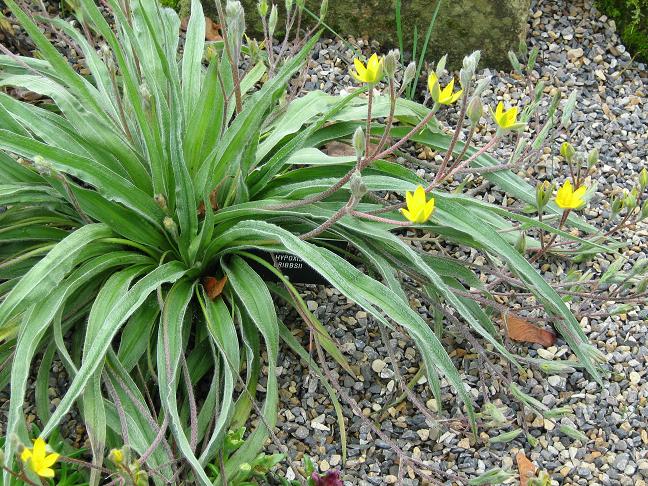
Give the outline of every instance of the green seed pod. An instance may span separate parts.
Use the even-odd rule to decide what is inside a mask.
[[[648,201],[645,201],[642,206],[641,211],[641,218],[642,220],[648,218]]]
[[[305,0],[296,0],[296,4],[299,11],[303,11],[303,10],[305,6]]]
[[[473,125],[476,125],[480,120],[483,113],[483,104],[479,96],[473,96],[470,101],[467,107],[467,115]]]
[[[365,148],[366,139],[365,134],[361,126],[359,126],[354,133],[352,140],[352,142],[356,155],[358,159],[362,158],[365,152],[366,146]]]
[[[259,0],[257,7],[258,12],[261,17],[264,18],[267,16],[268,12],[268,5],[267,0]]]
[[[639,175],[639,184],[642,191],[643,192],[648,185],[648,170],[645,168],[643,168]]]
[[[285,0],[285,6],[286,12],[290,12],[292,10],[293,4],[294,3],[293,0]]]
[[[597,148],[593,148],[588,155],[588,168],[591,168],[590,169],[598,163],[599,159],[599,152]]]
[[[576,153],[575,148],[568,142],[564,142],[561,146],[560,150],[560,154],[569,162],[573,161],[574,156]]]

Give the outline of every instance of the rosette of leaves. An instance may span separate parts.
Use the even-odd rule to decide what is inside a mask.
[[[198,484],[212,484],[206,466],[217,463],[218,482],[239,473],[241,466],[253,464],[276,421],[278,401],[277,356],[283,344],[307,360],[308,354],[277,315],[271,292],[299,308],[300,315],[317,330],[318,342],[339,361],[344,360],[290,283],[284,279],[286,291],[263,280],[256,269],[264,264],[253,251],[285,253],[300,257],[345,296],[367,311],[378,326],[402,326],[416,343],[435,396],[440,400],[441,376],[454,388],[474,424],[473,403],[436,331],[409,303],[400,276],[415,275],[431,298],[447,307],[514,364],[486,310],[452,291],[481,285],[473,272],[454,260],[429,255],[404,242],[388,224],[344,216],[320,236],[345,240],[354,250],[351,262],[323,240],[299,238],[331,217],[349,198],[348,184],[321,202],[285,210],[285,203],[305,199],[329,188],[355,166],[355,157],[324,155],[320,148],[331,141],[349,140],[358,126],[365,126],[367,108],[360,90],[337,98],[317,91],[285,104],[287,82],[301,69],[318,37],[314,36],[267,80],[263,61],[240,74],[229,50],[244,37],[240,28],[226,41],[210,45],[206,62],[205,23],[199,0],[193,0],[185,41],[180,49],[180,20],[175,12],[145,0],[107,0],[113,23],[108,22],[93,0],[79,0],[77,13],[85,34],[61,19],[46,19],[72,40],[84,54],[88,74],[77,73],[31,18],[11,0],[5,2],[39,49],[37,58],[0,55],[0,86],[31,90],[51,100],[36,107],[0,92],[0,204],[7,209],[0,214],[0,338],[1,386],[11,388],[7,432],[29,442],[23,402],[30,372],[36,372],[36,406],[44,438],[50,436],[73,407],[78,407],[89,435],[95,465],[100,465],[108,449],[126,444],[157,484],[181,475]],[[586,336],[562,300],[513,245],[519,237],[512,225],[518,222],[529,228],[543,223],[466,196],[435,191],[437,209],[433,221],[420,227],[450,242],[484,252],[518,276],[536,296],[583,364],[597,378],[599,373],[588,358]],[[369,196],[386,191],[404,192],[423,182],[413,171],[390,160],[377,160],[361,176],[368,193],[357,206],[367,212],[380,206]],[[430,110],[412,101],[398,101],[391,137],[401,138]],[[51,412],[47,392],[49,371],[54,358],[64,363],[71,381],[59,404]],[[532,205],[536,192],[509,170],[484,175],[513,196]],[[450,136],[424,128],[412,140],[443,151],[448,148]],[[225,451],[230,430],[240,430],[254,411],[259,420],[232,450]],[[374,117],[387,117],[391,105],[388,97],[374,98]],[[209,295],[203,283],[207,277],[223,283],[220,295]],[[9,440],[4,455],[8,468],[16,455]],[[485,155],[475,161],[481,168],[498,162]],[[340,406],[330,385],[323,379],[341,418]],[[194,387],[206,382],[206,393],[197,398]],[[90,481],[96,485],[101,475],[95,468]],[[572,219],[584,232],[595,229]]]

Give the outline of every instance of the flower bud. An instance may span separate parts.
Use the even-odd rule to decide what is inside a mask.
[[[445,68],[447,60],[447,54],[443,56],[442,56],[438,62],[435,71],[437,78],[441,78],[445,70]]]
[[[648,185],[648,170],[645,168],[643,168],[639,175],[639,184],[641,188],[643,192]]]
[[[524,232],[521,232],[520,235],[515,244],[515,248],[520,254],[524,255],[526,251],[527,246],[526,237]]]
[[[239,39],[245,31],[245,15],[244,10],[240,2],[236,0],[232,1],[228,0],[226,7],[226,13],[227,27],[231,30],[233,39]]]
[[[319,18],[320,21],[323,21],[327,15],[328,11],[328,0],[323,0],[321,3],[320,7]]]
[[[481,99],[477,96],[473,96],[470,101],[467,107],[467,115],[473,125],[476,125],[479,121],[483,113],[483,105]]]
[[[271,12],[269,18],[268,25],[269,37],[273,37],[276,27],[278,19],[278,11],[276,5],[272,4]]]
[[[569,162],[571,162],[576,152],[573,146],[568,142],[564,142],[561,146],[560,150],[560,154]]]
[[[258,12],[261,17],[264,18],[267,16],[268,12],[268,5],[267,0],[259,0],[257,7]]]
[[[171,233],[173,233],[177,232],[177,226],[175,222],[172,218],[167,216],[163,220],[163,225],[166,230]]]
[[[239,470],[244,473],[249,473],[252,469],[252,468],[251,464],[247,463],[243,463],[239,466]]]
[[[120,449],[111,449],[107,458],[117,465],[122,464],[124,459],[124,455],[122,450]]]
[[[637,194],[636,189],[631,190],[633,191],[628,192],[624,199],[624,206],[631,210],[637,207]]]
[[[285,6],[286,12],[290,12],[293,6],[293,0],[285,0]]]
[[[536,202],[539,211],[546,206],[551,198],[554,190],[554,185],[547,181],[544,182],[536,186]]]
[[[356,156],[359,160],[363,156],[366,148],[365,146],[366,140],[365,134],[361,126],[359,126],[354,133],[352,140],[353,147],[355,151]]]
[[[622,198],[618,198],[616,195],[612,197],[611,204],[611,210],[613,214],[614,215],[618,214],[622,210],[624,206],[624,202]]]
[[[249,54],[251,58],[254,62],[257,62],[261,60],[261,50],[259,46],[258,41],[255,39],[250,39],[248,43]]]
[[[135,475],[135,482],[136,486],[148,486],[149,484],[149,477],[148,473],[142,470],[139,470]]]
[[[165,197],[161,194],[157,194],[153,197],[156,203],[162,210],[166,211],[167,209],[167,202]]]
[[[403,86],[406,86],[410,84],[414,79],[416,75],[416,63],[414,62],[410,62],[406,68],[403,77]]]
[[[352,175],[349,184],[351,192],[356,201],[360,201],[367,192],[368,191],[366,186],[363,182],[360,172],[356,170]]]
[[[296,0],[296,4],[299,11],[301,11],[304,9],[305,5],[305,0]]]
[[[393,79],[397,68],[397,60],[396,56],[392,50],[385,57],[383,63],[383,68],[385,73],[389,79]]]
[[[52,171],[53,169],[51,163],[43,157],[39,155],[33,156],[34,167],[39,174],[46,176],[52,175]]]
[[[145,111],[149,111],[151,107],[151,102],[152,96],[148,87],[146,83],[142,83],[139,88],[140,96],[142,100],[143,106]]]
[[[588,168],[592,169],[591,168],[598,163],[599,159],[599,152],[597,148],[594,148],[589,152],[588,157]]]
[[[474,93],[474,96],[480,96],[481,94],[490,83],[492,77],[488,76],[486,77],[481,79],[477,82]]]

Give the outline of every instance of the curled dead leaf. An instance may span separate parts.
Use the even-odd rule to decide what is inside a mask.
[[[554,345],[556,340],[556,336],[553,332],[535,325],[524,319],[511,313],[502,314],[502,320],[504,323],[507,334],[509,338],[515,341],[539,344],[545,347],[549,347]]]
[[[227,275],[220,279],[213,277],[203,277],[203,285],[209,299],[214,300],[221,294],[227,282]]]

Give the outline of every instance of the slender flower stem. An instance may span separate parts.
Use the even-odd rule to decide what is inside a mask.
[[[495,136],[484,146],[476,152],[463,162],[459,164],[453,169],[448,172],[446,176],[444,176],[442,180],[451,177],[455,174],[460,170],[466,167],[480,156],[486,152],[496,144],[500,140],[498,136]],[[425,192],[431,191],[436,185],[434,180],[428,187]]]
[[[381,217],[371,214],[353,210],[352,209],[349,213],[354,216],[357,217],[373,221],[378,222],[395,225],[397,226],[408,227],[412,226],[411,222],[404,221],[400,221]]]
[[[368,154],[370,153],[371,127],[372,125],[372,116],[373,94],[373,86],[371,86],[368,91],[367,112],[366,128],[365,137],[365,153]]]
[[[454,148],[457,142],[462,131],[463,126],[463,122],[465,118],[468,102],[468,98],[467,93],[465,93],[463,99],[458,121],[450,143],[443,160],[437,173],[435,177],[434,182],[439,181],[443,176],[448,163],[453,154]]]
[[[335,213],[332,216],[319,226],[311,231],[310,231],[299,236],[300,240],[306,240],[314,237],[320,234],[328,229],[336,222],[349,212],[350,207],[349,204],[346,204]]]
[[[396,97],[395,93],[394,80],[390,79],[389,87],[390,93],[390,110],[382,136],[378,144],[373,152],[371,156],[374,157],[378,152],[382,150],[387,140],[392,127],[394,118],[396,102]]]

